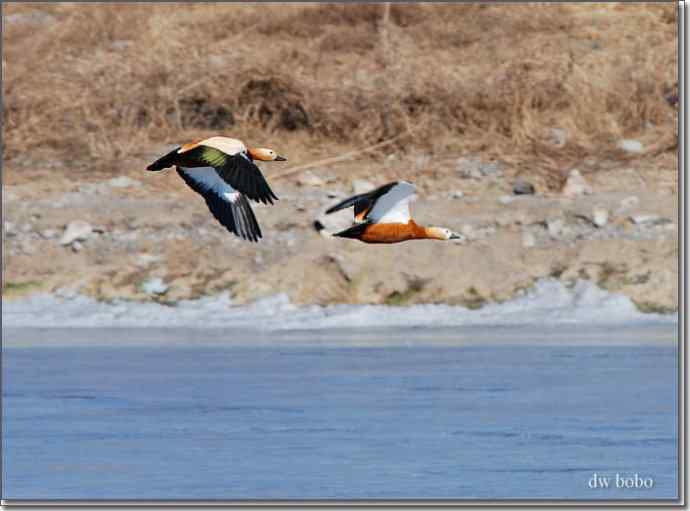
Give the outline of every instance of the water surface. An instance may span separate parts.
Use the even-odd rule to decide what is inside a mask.
[[[25,342],[20,329],[3,348],[3,497],[7,499],[471,499],[559,498],[572,499],[669,499],[677,497],[677,349],[669,342],[615,344],[615,332],[602,331],[598,342],[568,343],[486,342],[450,344],[407,341],[380,343],[325,342],[324,333],[312,333],[312,343],[271,342],[270,336],[254,346],[249,336],[224,344],[218,332],[214,341],[166,342],[161,337],[118,345],[112,340],[97,342],[99,330],[87,330],[94,343],[47,342],[57,334],[44,330],[42,342]],[[615,479],[616,474],[654,479],[652,489],[591,489],[588,484],[594,473]]]

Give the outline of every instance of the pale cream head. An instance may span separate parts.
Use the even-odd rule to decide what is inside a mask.
[[[253,159],[263,161],[286,161],[286,158],[278,155],[274,150],[267,148],[250,148],[247,150]]]
[[[445,240],[464,240],[465,238],[463,235],[456,233],[449,229],[441,227],[430,227],[426,228],[427,235],[432,239]]]

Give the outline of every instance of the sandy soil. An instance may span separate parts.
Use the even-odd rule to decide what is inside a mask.
[[[383,158],[360,158],[271,181],[270,175],[285,169],[274,163],[263,166],[280,200],[275,206],[254,206],[265,237],[258,245],[245,242],[226,232],[209,214],[202,199],[184,185],[175,172],[144,173],[143,164],[167,148],[160,146],[124,165],[121,175],[56,172],[49,168],[6,174],[3,196],[4,298],[42,291],[84,293],[105,301],[120,298],[172,302],[228,290],[239,304],[284,291],[294,303],[373,303],[380,304],[447,303],[476,308],[488,302],[507,301],[542,277],[555,277],[568,284],[587,278],[603,288],[628,295],[642,311],[677,311],[678,297],[677,176],[673,154],[635,162],[586,160],[578,167],[591,192],[568,197],[561,191],[550,191],[536,179],[534,195],[513,195],[516,171],[505,162],[461,159],[451,154],[440,156],[391,154]],[[419,198],[412,207],[419,224],[446,226],[467,236],[464,242],[415,241],[386,247],[329,237],[327,232],[349,224],[350,212],[323,217],[323,210],[351,192],[353,180],[364,179],[377,186],[397,177],[415,180]],[[87,222],[92,230],[80,241],[60,244],[66,228],[73,221]],[[602,225],[602,212],[595,226],[594,211],[604,209],[608,217]],[[319,218],[326,228],[318,232],[313,223]]]

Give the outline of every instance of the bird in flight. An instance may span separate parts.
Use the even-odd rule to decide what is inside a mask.
[[[243,239],[256,242],[263,236],[248,199],[267,204],[273,204],[273,200],[278,200],[254,161],[287,161],[284,157],[278,155],[274,150],[266,148],[248,148],[240,140],[219,136],[184,144],[158,159],[147,167],[147,171],[160,171],[169,167],[175,166],[180,177],[196,192],[203,196],[212,214],[227,230]]]
[[[417,224],[411,217],[409,204],[415,193],[416,189],[415,185],[406,181],[396,181],[380,187],[372,191],[351,197],[328,209],[325,213],[329,214],[349,207],[354,206],[354,225],[347,229],[333,235],[339,237],[357,239],[366,243],[395,243],[417,239],[428,239],[443,240],[464,239],[463,236],[443,227],[424,227]]]

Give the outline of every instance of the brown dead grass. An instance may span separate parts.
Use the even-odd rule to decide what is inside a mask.
[[[675,148],[677,112],[667,97],[677,84],[675,6],[667,4],[393,4],[382,41],[382,4],[67,4],[7,4],[3,6],[4,162],[11,164],[24,160],[59,159],[68,163],[98,160],[113,171],[124,157],[137,160],[153,145],[180,141],[221,131],[241,138],[289,140],[344,149],[371,145],[408,131],[410,135],[397,140],[399,149],[446,153],[480,152],[506,160],[525,172],[544,171],[557,182],[564,168],[588,156],[624,157],[615,147],[620,138],[638,138],[655,154]],[[558,148],[552,140],[553,127],[568,133],[566,146]],[[51,15],[49,21],[31,21],[37,12]]]

